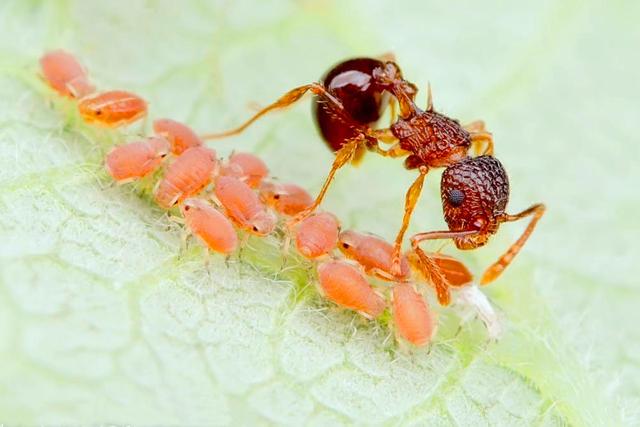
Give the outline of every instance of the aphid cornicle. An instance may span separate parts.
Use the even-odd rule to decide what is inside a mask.
[[[189,148],[203,145],[202,141],[193,130],[184,124],[171,119],[163,118],[165,119],[158,119],[153,122],[153,126],[154,132],[167,138],[171,144],[171,150],[173,154],[179,155],[187,149]]]
[[[297,228],[295,241],[297,250],[305,257],[309,259],[314,259],[326,255],[336,247],[338,240],[339,228],[340,226],[337,218],[333,214],[326,212],[322,212],[311,216],[300,222]]]
[[[277,212],[283,215],[292,216],[302,212],[313,204],[313,199],[307,191],[298,185],[287,183],[264,182],[261,186],[260,191],[261,200]]]
[[[236,250],[238,243],[238,238],[235,230],[230,220],[216,209],[201,199],[195,198],[188,198],[181,204],[180,209],[184,217],[186,225],[190,231],[192,233],[203,241],[209,249],[222,254],[228,254]]]
[[[132,142],[114,147],[106,156],[105,165],[107,170],[115,181],[122,184],[145,176],[157,169],[170,150],[170,144],[164,137],[149,137],[143,140]]]
[[[224,209],[231,220],[238,226],[248,232],[256,235],[263,236],[272,232],[276,226],[277,218],[271,211],[267,210],[263,203],[259,199],[258,195],[251,189],[247,183],[235,177],[227,176],[219,176],[216,181],[214,191],[215,196]]]
[[[117,127],[129,124],[143,117],[147,114],[147,102],[133,93],[117,90],[94,94],[83,98],[79,101],[78,106],[79,113],[86,122],[108,127]]]
[[[213,178],[219,166],[215,151],[204,147],[193,147],[186,150],[171,163],[167,169],[163,178],[159,183],[155,193],[156,202],[163,208],[168,209],[186,198],[196,194],[209,184]]]
[[[61,95],[72,98],[81,98],[91,93],[95,88],[90,82],[86,70],[73,55],[63,50],[60,49],[47,52],[40,58],[40,64],[43,77],[49,85]]]
[[[327,298],[340,306],[359,312],[369,318],[376,318],[384,311],[386,304],[383,298],[377,294],[360,271],[355,267],[343,261],[330,261],[321,264],[317,267],[319,282],[322,291]]]

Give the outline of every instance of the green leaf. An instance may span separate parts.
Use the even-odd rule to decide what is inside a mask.
[[[639,3],[622,1],[450,2],[282,1],[278,2],[64,1],[6,0],[0,7],[0,312],[0,424],[271,424],[316,425],[364,424],[415,425],[630,425],[637,421],[640,394],[639,297],[637,270],[639,226],[637,189],[640,152],[637,127]],[[152,117],[167,116],[188,122],[201,132],[225,129],[251,114],[249,103],[265,104],[292,87],[317,79],[331,64],[346,57],[394,51],[407,77],[423,88],[432,83],[436,108],[464,121],[483,118],[495,136],[498,155],[511,174],[513,212],[543,200],[550,209],[515,264],[486,292],[500,314],[506,332],[498,343],[490,343],[477,319],[461,326],[456,308],[440,310],[441,329],[431,350],[397,349],[387,327],[336,309],[316,295],[309,266],[296,258],[283,261],[278,239],[250,240],[239,258],[228,262],[212,256],[207,270],[202,250],[196,244],[181,252],[181,230],[147,199],[141,186],[112,186],[103,171],[101,160],[107,148],[144,130],[135,125],[123,132],[99,130],[81,123],[71,102],[60,100],[37,79],[37,59],[45,49],[66,47],[82,58],[99,87],[132,90],[149,100]],[[222,155],[236,148],[260,153],[278,177],[317,190],[332,159],[314,131],[307,102],[286,111],[266,118],[241,136],[214,144]],[[392,237],[400,221],[404,192],[414,177],[395,161],[369,156],[362,167],[341,172],[324,205],[342,218],[344,226]],[[439,172],[432,172],[410,232],[444,228],[438,197]],[[521,232],[523,224],[506,224],[488,247],[461,255],[477,275]]]

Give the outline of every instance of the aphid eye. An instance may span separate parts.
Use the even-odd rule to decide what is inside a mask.
[[[97,115],[101,115],[102,113],[102,111],[100,110],[96,110],[95,114]]]
[[[186,211],[190,210],[190,206],[189,205],[185,205],[184,210]]]
[[[345,249],[347,249],[351,246],[347,243],[342,243],[342,247]]]
[[[254,226],[252,228],[254,232],[258,232],[259,231],[258,227]]]
[[[276,200],[279,200],[281,196],[278,194],[276,194],[272,197]]]
[[[162,153],[164,154],[160,154],[162,155],[159,157],[164,158],[169,154],[166,153]]]
[[[463,202],[465,197],[464,193],[461,190],[457,189],[453,189],[449,191],[448,195],[448,199],[450,204],[455,207],[459,207]]]

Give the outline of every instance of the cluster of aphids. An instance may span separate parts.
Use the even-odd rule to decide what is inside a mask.
[[[544,205],[537,204],[515,215],[505,213],[509,193],[508,178],[502,164],[493,157],[493,138],[480,121],[465,126],[433,109],[430,92],[426,111],[415,105],[416,86],[404,79],[396,63],[388,59],[359,58],[340,63],[329,71],[321,82],[295,88],[257,113],[241,126],[226,132],[199,136],[184,124],[168,119],[153,121],[154,136],[112,148],[105,159],[106,170],[117,183],[124,183],[140,179],[163,167],[163,173],[154,190],[155,202],[164,209],[178,207],[188,232],[200,239],[210,251],[229,255],[239,248],[237,229],[258,236],[268,236],[281,224],[300,255],[315,263],[319,291],[333,303],[373,320],[390,308],[397,337],[419,347],[429,343],[436,331],[436,320],[422,292],[432,286],[441,305],[450,304],[452,289],[457,291],[458,300],[470,301],[493,335],[496,331],[495,314],[480,292],[473,292],[473,276],[462,262],[448,255],[426,252],[419,245],[425,240],[452,239],[458,249],[466,250],[483,246],[502,224],[531,216],[531,221],[522,235],[484,274],[480,282],[484,286],[497,278],[524,245],[544,211]],[[300,99],[307,91],[315,94],[314,115],[323,138],[337,156],[318,196],[314,198],[300,186],[269,181],[267,167],[261,159],[249,153],[235,153],[222,162],[213,150],[204,146],[203,141],[238,134],[267,112],[288,106]],[[401,227],[393,244],[373,235],[341,230],[339,220],[332,214],[318,208],[338,169],[349,163],[358,163],[367,150],[389,158],[404,158],[405,168],[419,170],[418,176],[407,192]],[[78,99],[78,111],[86,122],[112,127],[128,124],[146,116],[147,103],[136,95],[122,91],[95,93],[86,72],[73,56],[63,51],[52,51],[43,56],[40,62],[45,81],[61,95]],[[449,230],[418,233],[411,237],[411,249],[403,254],[400,249],[428,170],[445,166],[441,184],[443,211]],[[387,128],[373,128],[389,105],[392,124]]]

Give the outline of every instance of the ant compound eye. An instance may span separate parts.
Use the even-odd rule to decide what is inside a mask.
[[[463,202],[465,198],[464,194],[461,190],[457,189],[453,189],[449,191],[448,195],[448,199],[450,204],[455,207],[459,207]]]

